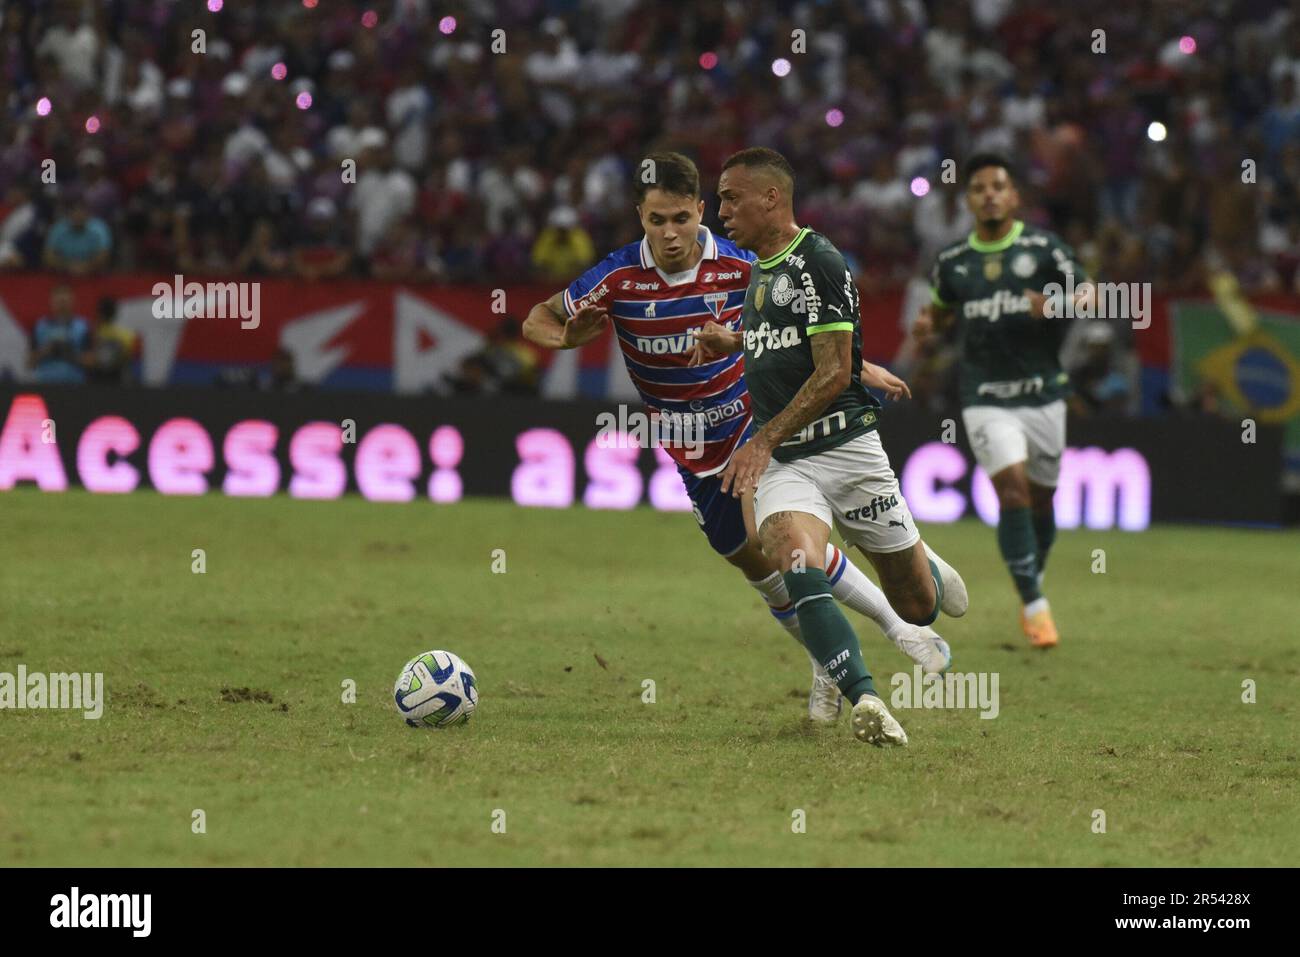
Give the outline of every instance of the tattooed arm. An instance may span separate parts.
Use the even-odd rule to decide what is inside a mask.
[[[852,331],[827,331],[809,337],[815,370],[787,406],[767,423],[754,437],[737,451],[720,477],[722,491],[738,497],[755,488],[776,447],[819,417],[835,397],[850,384],[852,369]]]

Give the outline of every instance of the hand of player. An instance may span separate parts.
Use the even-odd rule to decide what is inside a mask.
[[[700,329],[691,331],[695,340],[688,362],[688,366],[696,366],[710,362],[737,350],[737,334],[718,322],[710,320]]]
[[[734,454],[726,467],[720,475],[720,487],[724,494],[729,492],[733,497],[738,498],[757,487],[758,481],[770,462],[771,458],[771,449],[765,442],[756,436],[747,442]]]
[[[902,398],[911,399],[911,394],[906,382],[882,367],[863,361],[860,377],[864,385],[882,390],[888,399],[895,400]]]
[[[579,347],[592,341],[600,335],[603,325],[608,319],[608,313],[605,308],[587,304],[566,321],[562,336],[561,347],[567,349]]]
[[[1025,289],[1023,293],[1028,299],[1030,306],[1030,316],[1037,319],[1047,318],[1046,311],[1046,305],[1048,301],[1048,297],[1043,293],[1028,289]]]
[[[918,342],[925,342],[934,334],[935,330],[932,306],[928,303],[921,306],[912,326],[912,334]]]

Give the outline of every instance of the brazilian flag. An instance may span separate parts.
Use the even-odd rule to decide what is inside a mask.
[[[1282,425],[1285,430],[1284,442],[1290,471],[1300,470],[1300,316],[1252,310],[1238,314],[1229,301],[1226,311],[1221,304],[1182,303],[1172,306],[1174,382],[1184,395],[1192,395],[1207,383],[1214,386],[1226,410],[1265,424]]]

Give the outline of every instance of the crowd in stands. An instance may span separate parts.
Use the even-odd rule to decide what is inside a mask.
[[[361,275],[395,282],[492,283],[530,278],[562,285],[608,249],[639,238],[629,186],[638,157],[655,148],[683,150],[700,165],[708,224],[716,226],[715,183],[723,158],[756,143],[781,149],[798,173],[796,209],[801,222],[828,233],[849,258],[864,298],[919,282],[937,249],[970,231],[959,183],[944,181],[943,166],[977,150],[1000,150],[1018,163],[1025,218],[1062,234],[1095,278],[1147,282],[1166,293],[1203,292],[1210,274],[1231,271],[1246,293],[1300,291],[1300,3],[1263,0],[1050,4],[1025,0],[658,3],[651,0],[470,0],[461,3],[286,0],[277,3],[36,0],[4,5],[0,27],[0,270],[49,268],[72,277],[124,270],[323,279]],[[1097,407],[1132,406],[1131,344],[1096,331],[1075,354]]]

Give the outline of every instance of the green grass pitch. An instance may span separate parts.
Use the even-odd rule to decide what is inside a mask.
[[[757,595],[710,551],[689,514],[524,509],[485,499],[447,506],[200,497],[49,495],[23,489],[1,495],[0,671],[103,671],[107,701],[101,720],[56,710],[0,710],[0,862],[15,865],[1293,865],[1300,856],[1297,706],[1300,701],[1300,534],[1177,527],[1140,532],[1061,532],[1045,582],[1064,638],[1056,651],[1031,652],[1018,631],[1016,602],[990,530],[975,521],[923,529],[934,546],[965,575],[973,601],[967,617],[937,623],[954,648],[954,670],[998,673],[1001,714],[989,721],[973,710],[896,710],[912,745],[886,752],[856,742],[847,725],[811,727],[806,720],[807,658],[761,608]],[[394,711],[390,689],[404,661],[433,647],[456,651],[477,671],[482,703],[469,725],[444,731],[408,729]],[[911,664],[864,620],[851,613],[879,687]],[[1242,703],[1244,680],[1255,681],[1257,703]],[[195,548],[206,552],[206,573],[191,571]],[[356,681],[356,703],[342,701],[344,680]],[[1094,549],[1105,550],[1105,574],[1093,573]],[[504,549],[505,574],[493,573],[493,550]],[[655,703],[643,703],[643,680],[655,681]]]

